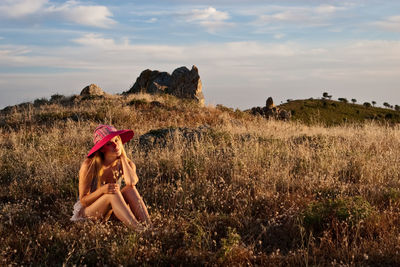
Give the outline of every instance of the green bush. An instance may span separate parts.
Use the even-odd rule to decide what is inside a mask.
[[[359,196],[357,197],[350,197],[338,199],[328,199],[311,203],[304,212],[303,217],[304,226],[309,230],[317,233],[329,228],[330,223],[334,221],[343,222],[353,225],[370,216],[372,208],[368,201]]]
[[[41,98],[34,100],[34,103],[33,103],[35,107],[38,107],[49,103],[49,101],[45,98]]]
[[[53,94],[50,99],[50,102],[57,102],[64,99],[66,97],[63,95],[57,94]]]

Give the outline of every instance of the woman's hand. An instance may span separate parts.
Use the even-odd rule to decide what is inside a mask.
[[[110,183],[106,184],[102,186],[101,187],[102,192],[105,194],[114,194],[118,192],[119,191],[120,191],[119,185],[115,183]]]

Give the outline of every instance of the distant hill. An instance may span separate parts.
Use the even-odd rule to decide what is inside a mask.
[[[300,121],[308,124],[321,123],[328,126],[341,124],[346,122],[351,123],[360,123],[371,120],[387,123],[400,123],[400,112],[390,109],[370,106],[370,108],[360,104],[346,103],[334,100],[320,99],[307,99],[305,100],[293,100],[283,104],[279,105],[279,108],[291,111],[292,115],[292,120]]]

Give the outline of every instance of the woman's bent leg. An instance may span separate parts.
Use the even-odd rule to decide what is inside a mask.
[[[89,206],[84,209],[85,216],[98,219],[102,218],[109,211],[111,207],[116,217],[129,227],[134,228],[138,225],[138,223],[135,217],[129,207],[126,203],[121,193],[122,192],[118,192],[114,194],[105,194],[103,195],[93,203]]]
[[[144,202],[143,201],[140,195],[135,186],[131,187],[132,186],[125,186],[121,191],[123,196],[125,200],[129,205],[131,210],[138,219],[140,222],[144,222],[149,225],[151,225],[151,220]]]

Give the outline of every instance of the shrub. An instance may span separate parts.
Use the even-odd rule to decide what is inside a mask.
[[[303,217],[304,226],[308,229],[316,233],[320,232],[330,227],[329,224],[333,221],[345,222],[351,225],[358,223],[359,221],[368,217],[372,213],[372,208],[368,201],[361,197],[346,197],[348,198],[328,199],[312,203],[308,206],[304,212]]]
[[[50,99],[50,102],[57,102],[64,99],[66,97],[63,95],[57,94],[53,94]]]
[[[49,101],[45,98],[42,98],[38,99],[34,100],[33,106],[34,105],[36,107],[38,107],[49,103]]]
[[[385,115],[385,119],[392,119],[393,118],[393,114],[392,113],[388,113]]]
[[[367,108],[371,107],[371,103],[367,102],[365,102],[364,101],[363,106]]]
[[[391,108],[391,105],[389,103],[385,102],[384,101],[383,106],[385,106],[387,108]]]
[[[143,107],[148,105],[148,101],[145,99],[135,99],[131,100],[128,104],[128,105],[136,107]]]

